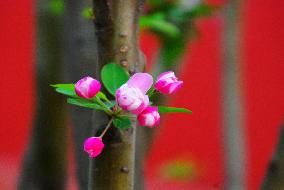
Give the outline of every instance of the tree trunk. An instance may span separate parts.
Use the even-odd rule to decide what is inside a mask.
[[[223,53],[224,60],[223,61],[222,82],[223,106],[223,130],[225,153],[225,160],[226,174],[225,189],[232,190],[245,189],[245,167],[246,161],[245,138],[242,126],[243,117],[242,116],[242,105],[240,89],[240,77],[239,54],[240,47],[238,42],[239,38],[239,14],[240,1],[229,1],[227,7],[225,7],[223,15],[225,20],[224,24],[223,41],[224,52]]]
[[[63,18],[60,12],[56,12],[50,9],[50,0],[42,1],[38,2],[37,11],[37,44],[36,48],[37,58],[36,72],[37,86],[37,98],[35,116],[30,143],[24,159],[22,172],[19,183],[18,189],[27,190],[27,189],[36,190],[59,190],[64,189],[65,184],[66,150],[65,109],[64,98],[53,90],[49,85],[63,80],[62,75],[63,64],[62,55],[62,22]]]
[[[94,0],[95,27],[98,44],[98,53],[99,61],[96,68],[97,74],[97,78],[99,78],[99,72],[103,65],[110,62],[121,64],[128,69],[131,74],[143,71],[144,66],[140,60],[138,42],[138,19],[140,10],[142,6],[142,2],[135,0],[117,0],[113,1],[107,0]],[[134,190],[134,181],[136,129],[136,121],[133,120],[131,129],[123,131],[118,130],[113,127],[104,138],[105,148],[101,155],[95,159],[91,160],[89,189],[104,190]],[[94,129],[96,132],[101,124],[106,124],[107,119],[102,118],[101,115],[95,112],[94,119]]]
[[[97,60],[94,51],[96,48],[93,23],[92,25],[92,19],[84,18],[82,14],[84,9],[92,6],[91,0],[65,0],[66,13],[64,27],[66,36],[65,45],[65,55],[68,83],[74,83],[85,75],[94,76],[95,64]],[[89,137],[92,131],[92,110],[75,106],[70,106],[69,108],[71,115],[72,127],[72,131],[74,142],[75,151],[76,173],[77,176],[79,189],[84,190],[88,189],[88,174],[89,160],[87,156],[83,155],[83,143],[86,138]]]
[[[264,190],[284,190],[284,144],[284,126],[282,126],[281,130],[280,128],[279,141],[273,157],[268,167],[267,172],[262,185],[261,189]]]

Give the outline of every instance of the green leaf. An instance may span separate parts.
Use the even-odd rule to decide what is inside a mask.
[[[53,85],[49,85],[56,88],[61,88],[65,89],[74,90],[75,89],[75,85],[73,84],[51,84]]]
[[[65,95],[70,96],[74,98],[79,98],[75,92],[75,85],[73,84],[55,84],[50,86],[57,88],[55,90],[59,93]]]
[[[123,129],[121,130],[125,129],[128,129],[132,127],[131,124],[131,122],[129,118],[127,117],[120,117],[122,118],[118,118],[113,121],[114,126],[118,128],[119,129]]]
[[[86,7],[82,10],[82,14],[83,18],[89,19],[93,17],[91,16],[95,15],[93,13],[93,9],[90,7]]]
[[[193,112],[190,110],[185,108],[171,107],[162,106],[158,106],[158,112],[161,113],[186,113],[190,114]]]
[[[103,92],[99,91],[96,96],[97,97],[105,101],[109,101],[109,100],[105,94]]]
[[[167,37],[171,37],[174,38],[180,35],[180,29],[175,25],[165,20],[164,16],[160,13],[157,13],[153,15],[143,16],[140,19],[139,24],[141,28],[148,28],[156,32],[161,33],[167,36]]]
[[[73,97],[78,98],[78,97],[74,90],[65,89],[61,88],[56,88],[55,90],[59,93],[65,95]]]
[[[218,7],[210,5],[202,4],[199,5],[189,10],[185,15],[187,17],[197,18],[198,17],[210,16],[211,15],[219,9]]]
[[[104,85],[109,92],[110,93],[115,96],[115,93],[118,88],[125,83],[126,83],[129,78],[129,74],[127,73],[125,69],[117,64],[113,63],[108,63],[110,64],[106,64],[102,69],[101,74],[101,78]]]
[[[104,110],[104,108],[98,104],[97,104],[86,99],[82,99],[68,98],[67,101],[70,105],[71,104],[83,107],[95,109],[102,110]]]
[[[78,99],[81,104],[83,100],[84,101],[90,103],[94,103],[98,105],[100,105],[96,103],[96,98],[88,99],[90,100],[80,98],[75,92],[75,85],[73,84],[55,84],[50,86],[57,88],[55,89],[58,93],[69,96],[73,98]],[[103,92],[99,91],[96,96],[97,98],[102,99],[104,104],[109,108],[113,107],[115,105],[115,101],[110,101]],[[71,101],[73,101],[72,99]],[[81,106],[80,104],[79,106]],[[84,107],[86,107],[85,105]]]
[[[62,0],[50,0],[48,5],[49,7],[50,12],[54,14],[55,15],[62,15],[64,11],[65,5],[64,6],[64,1]]]

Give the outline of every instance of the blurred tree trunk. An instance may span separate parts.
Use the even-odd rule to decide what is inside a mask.
[[[225,174],[225,189],[232,190],[245,189],[245,165],[246,163],[245,138],[242,126],[243,117],[242,116],[242,106],[240,88],[240,82],[239,49],[240,51],[239,42],[239,31],[240,1],[229,1],[227,5],[224,9],[223,16],[225,20],[224,24],[223,41],[223,61],[222,82],[223,106],[223,130],[225,153],[225,165],[226,169]]]
[[[63,19],[60,4],[54,4],[55,1],[46,0],[37,1],[37,37],[36,54],[37,58],[36,71],[36,85],[37,92],[36,97],[36,106],[34,124],[31,132],[31,139],[23,163],[23,167],[18,188],[24,190],[57,190],[64,189],[65,186],[66,148],[65,107],[64,100],[61,95],[54,93],[54,91],[49,85],[63,80],[62,73],[63,75],[62,36],[63,38],[62,27],[62,23]]]
[[[65,30],[64,32],[66,36],[65,47],[65,55],[67,76],[69,83],[74,83],[85,75],[94,76],[95,66],[97,57],[95,52],[96,48],[93,23],[91,19],[83,16],[83,12],[93,5],[92,4],[91,0],[65,0],[66,11],[65,22]],[[88,175],[89,159],[83,152],[83,143],[85,139],[91,135],[92,129],[92,110],[74,106],[70,106],[72,126],[72,130],[75,148],[76,174],[77,176],[79,189],[84,190],[88,189]]]
[[[284,190],[284,126],[282,126],[281,130],[280,128],[279,141],[275,151],[274,155],[268,167],[267,172],[262,185],[261,189],[264,190]]]
[[[98,46],[98,55],[99,61],[96,70],[97,78],[99,78],[99,72],[104,64],[111,62],[124,65],[129,70],[131,74],[143,71],[144,66],[143,61],[139,55],[138,36],[138,19],[140,10],[143,2],[138,0],[117,0],[113,1],[109,0],[94,0],[95,26]],[[132,121],[132,128],[124,131],[120,131],[113,127],[104,138],[105,148],[101,155],[98,158],[91,160],[90,177],[89,189],[104,190],[133,190],[134,188],[135,148],[136,138],[136,121]],[[100,114],[95,113],[94,118],[94,130],[97,131],[101,124],[106,124],[106,118],[102,118]]]

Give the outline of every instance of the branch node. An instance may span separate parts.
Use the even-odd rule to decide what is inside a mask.
[[[129,173],[129,171],[128,167],[124,166],[122,167],[121,167],[120,171],[123,173]]]
[[[127,53],[129,49],[128,46],[124,45],[120,47],[120,52],[123,53]]]

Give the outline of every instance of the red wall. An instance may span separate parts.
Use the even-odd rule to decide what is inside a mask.
[[[165,184],[170,185],[173,180],[160,179],[163,174],[161,171],[169,163],[179,160],[194,165],[194,174],[185,181],[181,181],[184,188],[191,189],[194,187],[200,189],[212,189],[216,187],[221,187],[223,182],[223,158],[222,158],[220,125],[221,121],[220,104],[220,71],[221,67],[220,48],[220,30],[222,27],[222,19],[218,16],[213,18],[201,20],[198,23],[200,33],[200,37],[192,42],[184,58],[185,66],[181,68],[182,72],[180,78],[185,81],[183,88],[176,94],[172,96],[173,100],[169,103],[175,106],[187,107],[194,111],[192,115],[175,114],[167,117],[162,117],[163,125],[158,132],[158,136],[154,140],[154,144],[147,160],[146,169],[148,176],[149,185],[150,189],[158,189],[158,187],[164,188]],[[181,188],[178,185],[171,188]]]
[[[221,54],[221,35],[223,24],[220,15],[213,18],[200,20],[198,24],[201,36],[193,41],[183,60],[188,64],[183,67],[180,78],[185,81],[184,88],[174,96],[170,104],[188,107],[193,110],[194,114],[187,116],[180,114],[169,116],[163,118],[163,126],[154,140],[154,144],[146,161],[147,185],[153,189],[166,185],[171,189],[222,189],[224,175],[223,156],[220,131],[221,127],[220,68],[222,63]],[[245,129],[247,133],[248,163],[247,168],[248,190],[255,190],[259,185],[277,139],[277,133],[280,125],[284,120],[284,82],[283,78],[284,70],[284,23],[284,2],[280,0],[268,1],[248,0],[243,2],[241,29],[242,57],[241,61],[243,98],[245,103]],[[31,123],[34,97],[33,66],[33,39],[34,35],[33,2],[29,0],[18,1],[14,0],[0,1],[0,21],[1,25],[0,34],[0,59],[1,65],[0,74],[1,78],[0,111],[1,116],[0,125],[0,189],[12,189],[18,174],[21,158],[26,144]],[[176,160],[185,162],[191,166],[194,173],[185,181],[178,184],[163,177],[161,172],[166,164]],[[147,38],[142,46],[147,55],[151,54],[157,45],[154,41]]]
[[[243,78],[246,107],[246,126],[248,138],[249,157],[248,168],[248,175],[249,189],[256,189],[259,185],[260,181],[267,166],[267,162],[270,158],[277,141],[279,128],[284,121],[284,52],[284,1],[280,0],[267,1],[263,0],[249,0],[244,4],[243,15],[244,21],[242,30],[243,36],[243,60],[242,64],[243,70]]]
[[[1,78],[0,82],[1,86],[0,103],[0,113],[1,117],[0,122],[0,189],[14,189],[15,187],[14,182],[17,177],[21,158],[28,136],[28,131],[31,124],[32,112],[33,108],[32,105],[34,92],[33,89],[33,40],[34,34],[32,1],[30,0],[21,1],[15,0],[9,0],[7,1],[0,1],[0,21],[1,25],[0,30],[0,53],[1,51],[0,62],[1,66],[0,73]]]

